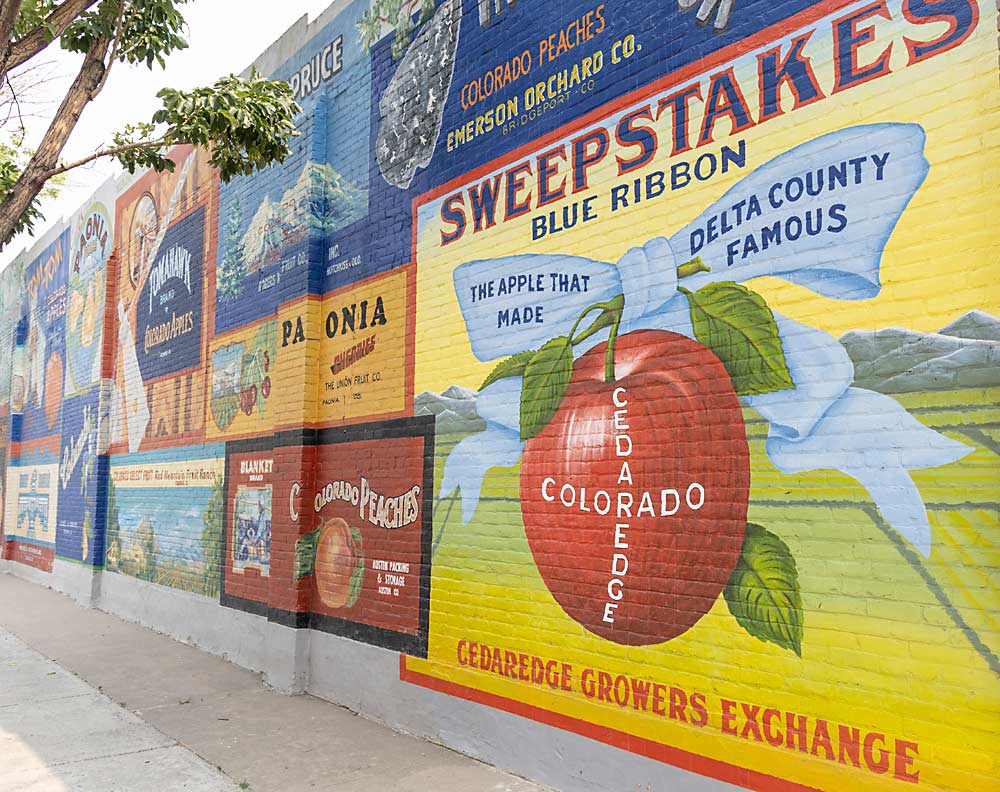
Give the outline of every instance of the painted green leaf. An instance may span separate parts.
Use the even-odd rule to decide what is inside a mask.
[[[344,605],[345,608],[350,608],[356,603],[360,596],[362,588],[363,576],[365,564],[363,557],[359,557],[357,565],[352,574],[349,583],[349,591],[347,599]]]
[[[296,580],[313,575],[315,565],[317,544],[321,533],[321,526],[313,531],[303,535],[296,541],[295,552],[294,575]]]
[[[724,596],[730,611],[742,627],[750,634],[762,641],[771,642],[793,651],[800,656],[803,633],[803,614],[796,565],[788,546],[778,537],[761,526],[749,522],[741,553],[731,577],[724,590]]]
[[[363,552],[363,539],[359,528],[355,526],[350,526],[352,541],[357,557],[357,565],[352,573],[349,583],[349,593],[346,601],[344,607],[349,608],[355,604],[361,593],[365,564],[365,560]]]
[[[560,336],[549,341],[533,354],[525,368],[520,404],[520,435],[522,440],[530,439],[545,427],[557,410],[568,386],[573,371],[573,349],[568,337]]]
[[[515,376],[523,376],[528,363],[535,354],[535,350],[529,350],[517,354],[501,361],[496,365],[480,386],[480,391],[497,381],[504,378]]]
[[[680,289],[687,295],[695,337],[719,358],[729,374],[736,392],[742,396],[768,393],[794,387],[773,314],[762,297],[744,286],[731,282],[712,283],[695,292]]]

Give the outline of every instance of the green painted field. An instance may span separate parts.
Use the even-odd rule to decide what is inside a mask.
[[[885,522],[864,489],[852,479],[833,469],[786,476],[772,466],[763,451],[767,425],[753,410],[744,410],[753,463],[749,520],[763,525],[786,541],[797,563],[805,617],[805,646],[839,647],[839,652],[877,653],[884,640],[908,641],[907,657],[916,664],[926,660],[929,675],[944,653],[953,653],[956,663],[1000,676],[1000,536],[1000,388],[895,395],[920,422],[974,448],[971,454],[949,466],[912,472],[927,507],[932,530],[932,555],[925,559]],[[436,502],[434,579],[481,580],[519,590],[525,602],[549,597],[531,559],[520,517],[517,466],[488,471],[478,510],[469,525],[462,526],[457,498]],[[435,485],[439,489],[444,460],[460,437],[437,437]],[[852,634],[838,635],[847,619]],[[864,655],[855,659],[863,667]]]

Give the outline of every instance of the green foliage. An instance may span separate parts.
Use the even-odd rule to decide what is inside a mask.
[[[122,543],[120,533],[120,516],[117,501],[115,484],[109,477],[105,540],[106,544],[106,567],[114,571],[118,570],[121,562]]]
[[[0,200],[13,188],[34,152],[24,146],[24,130],[20,129],[9,137],[7,142],[0,141]],[[55,196],[64,180],[58,176],[49,181],[44,189],[36,195],[27,209],[17,221],[13,230],[14,234],[24,231],[33,232],[37,222],[45,220],[40,211],[40,203],[42,199]]]
[[[514,376],[523,376],[526,368],[529,362],[535,354],[535,350],[527,350],[500,361],[493,369],[480,386],[479,390],[481,391],[498,380]]]
[[[136,540],[138,548],[141,552],[139,569],[136,576],[147,581],[158,582],[158,560],[159,550],[154,526],[149,520],[144,518],[140,522],[136,532]]]
[[[206,87],[184,92],[167,87],[157,94],[163,104],[150,121],[131,124],[112,136],[108,146],[87,158],[68,165],[53,165],[52,159],[62,149],[63,136],[56,145],[50,142],[41,163],[32,162],[33,153],[23,147],[23,131],[18,139],[0,143],[0,201],[5,201],[13,190],[38,191],[38,175],[52,176],[101,156],[114,156],[131,173],[147,167],[159,172],[173,170],[175,165],[165,154],[166,149],[176,144],[192,144],[211,150],[210,163],[218,169],[224,182],[283,160],[291,153],[288,143],[295,136],[294,117],[300,110],[286,81],[266,80],[254,71],[249,77],[227,76]],[[13,44],[34,33],[26,62],[37,56],[37,30],[47,30],[50,42],[58,35],[62,49],[104,59],[106,70],[115,62],[164,67],[169,54],[189,46],[184,37],[185,21],[180,9],[191,0],[99,0],[68,24],[64,20],[53,27],[46,18],[62,4],[54,0],[23,0],[13,34]],[[2,244],[19,231],[31,231],[40,218],[39,199],[52,191],[52,181],[39,195],[32,195],[31,203],[11,229],[5,222]],[[93,92],[83,99],[89,103],[103,86],[103,80],[96,86],[81,85],[70,90]],[[31,162],[36,168],[34,178],[22,184],[18,183]],[[69,121],[61,135],[68,135],[76,118],[63,115],[54,120]]]
[[[359,529],[353,526],[351,528],[352,541],[357,557],[357,563],[353,571],[349,580],[349,590],[348,597],[344,605],[345,608],[353,607],[359,598],[361,593],[365,566],[363,547],[363,539]]]
[[[520,433],[522,441],[529,439],[545,427],[559,408],[573,373],[573,348],[568,336],[559,336],[545,343],[532,357],[525,367],[520,404]]]
[[[292,153],[287,141],[298,134],[294,126],[294,118],[300,109],[287,82],[267,80],[254,70],[248,78],[231,75],[219,79],[212,86],[188,91],[166,88],[157,93],[164,105],[153,115],[152,124],[132,125],[114,136],[114,147],[137,146],[120,152],[115,156],[130,173],[142,168],[172,172],[176,164],[165,156],[164,147],[188,142],[211,150],[210,164],[219,169],[221,179],[227,182],[237,175],[247,175],[274,162],[281,162]],[[153,133],[155,125],[165,125],[166,129],[158,140],[160,147],[146,147],[139,145]]]
[[[323,526],[321,525],[312,531],[299,537],[295,546],[294,577],[296,581],[314,574],[317,547]]]
[[[132,64],[145,64],[150,68],[155,61],[161,68],[165,66],[165,58],[176,50],[187,48],[188,44],[181,34],[185,26],[184,19],[178,7],[190,0],[104,0],[95,9],[83,13],[66,30],[60,38],[61,46],[68,51],[86,53],[101,36],[109,40],[117,36],[119,41],[116,56],[119,61]]]
[[[436,7],[434,0],[421,0],[419,16],[415,23],[409,8],[410,4],[402,0],[375,0],[370,10],[365,13],[358,25],[360,43],[364,52],[368,53],[372,45],[380,39],[383,24],[389,25],[395,31],[391,49],[392,59],[397,60],[402,58],[410,44],[417,29],[433,16]]]
[[[788,546],[778,537],[759,525],[748,523],[741,555],[724,592],[728,608],[741,626],[751,635],[764,642],[772,642],[801,656],[803,629],[802,606],[796,565]]]
[[[203,513],[203,528],[200,541],[205,561],[202,590],[205,595],[215,597],[219,592],[219,587],[221,568],[221,555],[223,520],[225,506],[223,477],[219,476],[213,481],[212,493]]]
[[[768,393],[794,387],[773,314],[762,297],[744,286],[731,282],[716,282],[708,285],[695,292],[680,288],[689,300],[691,321],[696,339],[711,350],[721,361],[729,374],[736,392],[742,396]]]
[[[60,4],[55,0],[22,0],[14,30],[14,38],[18,39],[37,28],[41,26],[46,26],[46,17]],[[50,41],[53,36],[50,27],[49,31]]]

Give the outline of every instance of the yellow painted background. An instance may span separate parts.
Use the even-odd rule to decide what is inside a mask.
[[[891,74],[793,111],[789,89],[782,89],[783,115],[731,137],[726,118],[715,125],[715,144],[669,159],[670,111],[655,125],[661,146],[651,166],[618,178],[613,155],[588,171],[590,190],[546,207],[549,211],[594,192],[603,196],[595,203],[602,216],[586,225],[531,242],[531,213],[479,234],[470,234],[442,249],[440,243],[439,201],[420,206],[417,247],[418,274],[416,388],[440,390],[455,382],[480,382],[493,365],[476,361],[472,356],[450,274],[461,262],[521,253],[561,253],[614,262],[630,248],[656,236],[672,236],[753,169],[802,142],[848,126],[884,122],[916,122],[924,126],[929,172],[893,232],[881,261],[882,292],[875,298],[858,302],[828,299],[782,281],[758,279],[751,284],[775,310],[838,336],[851,329],[876,329],[893,326],[933,332],[971,308],[1000,312],[1000,236],[995,227],[996,196],[1000,193],[1000,90],[997,65],[996,8],[981,2],[979,24],[968,41],[943,54],[908,67],[902,36],[930,39],[944,32],[945,25],[902,25],[894,3],[894,23],[880,18],[859,25],[876,25],[879,40],[858,50],[862,65],[875,60],[888,40],[892,40]],[[747,138],[747,167],[610,214],[607,194],[612,186],[684,159],[692,163],[698,155],[742,138]],[[822,24],[805,49],[824,94],[834,84],[828,28]],[[736,76],[756,120],[757,116],[756,51],[734,60]],[[703,104],[692,103],[691,141],[697,137]],[[690,85],[694,78],[679,81],[676,87]]]
[[[319,362],[319,377],[317,385],[317,418],[324,422],[352,420],[394,413],[402,414],[406,408],[406,349],[411,337],[408,328],[413,318],[407,315],[409,292],[408,271],[397,270],[327,295],[323,300],[318,325],[320,329]],[[360,329],[359,323],[353,332],[342,333],[342,308],[357,304],[356,321],[360,323],[362,301],[367,299],[369,322],[373,316],[377,296],[382,296],[387,324]],[[336,356],[372,335],[376,337],[374,351],[335,375],[329,370]],[[326,390],[326,383],[368,374],[368,381],[330,390]],[[326,318],[331,311],[337,311],[338,323],[335,337],[328,338],[326,332]],[[340,396],[339,403],[324,405],[323,400]],[[379,380],[371,380],[377,372]]]
[[[718,699],[725,697],[885,733],[919,743],[920,788],[982,792],[1000,784],[1000,679],[956,622],[955,613],[995,654],[1000,652],[1000,526],[995,505],[1000,479],[996,455],[983,446],[952,466],[912,473],[929,510],[934,548],[924,570],[953,607],[950,613],[920,570],[906,562],[881,528],[872,502],[860,485],[834,470],[784,476],[764,454],[765,422],[746,410],[752,458],[750,520],[766,526],[789,544],[798,566],[806,621],[802,657],[751,637],[737,625],[722,599],[695,627],[673,641],[654,647],[623,647],[593,636],[564,614],[539,577],[525,539],[517,498],[518,467],[490,470],[476,517],[463,527],[458,503],[438,503],[434,532],[442,539],[434,560],[428,661],[406,659],[411,670],[799,783],[828,790],[909,788],[910,784],[826,760],[721,734]],[[478,386],[493,365],[473,358],[454,291],[451,272],[464,261],[528,252],[576,254],[613,262],[630,247],[679,230],[752,169],[804,141],[850,125],[880,122],[918,122],[924,127],[930,170],[888,241],[881,263],[882,291],[877,298],[858,302],[830,300],[777,280],[759,279],[750,283],[774,310],[838,336],[849,330],[895,326],[933,332],[973,308],[1000,314],[1000,233],[995,218],[1000,185],[1000,93],[998,89],[996,8],[984,2],[972,38],[950,52],[906,68],[902,34],[926,40],[941,34],[945,25],[903,26],[897,4],[890,6],[895,22],[877,21],[879,43],[861,47],[862,64],[873,61],[891,38],[893,74],[776,118],[746,132],[748,167],[611,215],[532,244],[530,215],[440,248],[437,201],[419,208],[416,391]],[[458,666],[455,647],[460,638],[642,678],[707,694],[712,722],[701,730],[646,715]],[[972,444],[953,427],[961,425],[996,438],[1000,389],[898,396],[898,401],[947,436]],[[824,93],[833,85],[828,27],[822,23],[807,50]],[[601,210],[611,185],[619,183],[611,156],[589,173]],[[755,54],[738,58],[735,71],[756,119]],[[657,128],[662,148],[649,170],[670,167],[668,112]],[[716,127],[716,145],[735,142],[724,119]],[[447,446],[439,441],[436,486]],[[781,105],[788,111],[792,99],[785,89]]]

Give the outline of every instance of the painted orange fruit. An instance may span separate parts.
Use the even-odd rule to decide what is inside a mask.
[[[63,386],[63,365],[61,356],[54,351],[49,357],[46,366],[44,396],[44,408],[48,430],[55,428],[59,415]]]
[[[332,518],[325,523],[317,543],[314,576],[320,601],[328,608],[342,608],[348,605],[351,595],[351,582],[362,559],[360,548],[347,522],[340,518]]]

